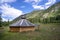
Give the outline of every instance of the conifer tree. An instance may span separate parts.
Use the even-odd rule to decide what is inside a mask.
[[[0,27],[2,27],[2,17],[1,19],[2,14],[0,12]]]

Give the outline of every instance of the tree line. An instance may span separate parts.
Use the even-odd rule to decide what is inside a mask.
[[[40,19],[42,18],[29,18],[28,20],[33,23],[60,23],[60,15],[57,15],[56,17],[44,18]]]

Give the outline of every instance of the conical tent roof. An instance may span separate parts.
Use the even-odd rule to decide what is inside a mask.
[[[12,27],[18,27],[18,26],[22,27],[26,26],[25,27],[33,26],[37,26],[36,25],[32,23],[27,20],[26,21],[26,16],[22,15],[21,14],[21,19],[15,23],[11,24],[10,27],[14,26]]]
[[[18,21],[17,22],[10,25],[11,26],[36,26],[34,24],[25,19],[22,19]]]

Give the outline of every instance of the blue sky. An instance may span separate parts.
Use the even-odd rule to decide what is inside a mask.
[[[7,21],[8,19],[12,20],[17,17],[23,14],[29,13],[30,12],[34,10],[43,10],[49,8],[49,7],[57,2],[60,2],[60,0],[0,0],[0,13],[2,13],[2,17],[3,21]]]

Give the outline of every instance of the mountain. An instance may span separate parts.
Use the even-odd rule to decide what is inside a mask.
[[[44,21],[48,22],[46,21],[50,22],[54,22],[52,21],[56,22],[60,22],[60,2],[56,3],[47,9],[45,10],[35,10],[30,13],[26,14],[25,15],[28,20],[34,23],[39,23]],[[20,16],[16,18],[11,22],[13,23],[21,19],[19,18],[22,16]]]

